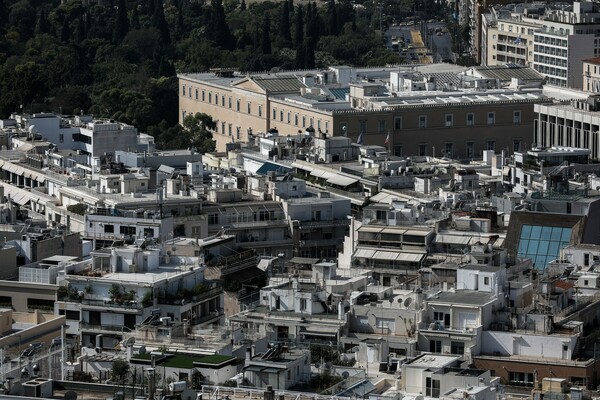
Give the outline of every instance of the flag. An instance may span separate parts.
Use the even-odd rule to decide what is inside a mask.
[[[514,40],[514,44],[517,45],[521,44],[521,35],[519,34],[517,38]]]
[[[359,135],[357,140],[357,144],[361,145],[364,144],[364,140],[363,133],[361,130],[361,133]]]
[[[390,132],[388,132],[387,136],[384,143],[387,144],[391,143],[390,142]]]

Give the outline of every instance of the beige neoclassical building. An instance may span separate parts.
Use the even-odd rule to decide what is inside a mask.
[[[506,151],[511,153],[527,147],[533,128],[534,104],[547,101],[540,89],[509,89],[498,79],[483,79],[464,75],[464,68],[449,65],[417,66],[371,69],[354,69],[350,67],[332,67],[326,70],[247,75],[222,70],[197,74],[179,74],[179,105],[181,122],[186,115],[201,112],[211,115],[217,124],[214,134],[218,150],[224,150],[228,142],[248,142],[253,137],[276,127],[280,135],[293,135],[312,127],[317,135],[335,136],[346,135],[356,141],[361,137],[364,144],[386,145],[392,153],[400,156],[423,155],[443,155],[465,159],[479,158],[484,150]],[[520,72],[516,68],[513,73],[518,76]]]

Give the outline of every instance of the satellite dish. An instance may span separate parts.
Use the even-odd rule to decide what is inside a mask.
[[[196,391],[192,389],[185,389],[180,395],[181,400],[195,400],[197,395]]]
[[[24,394],[24,389],[21,383],[19,382],[15,382],[12,387],[9,393],[10,395],[17,396],[23,396]]]
[[[404,302],[404,306],[407,308],[411,305],[412,301],[412,298],[410,297],[408,298],[406,298]]]
[[[345,380],[346,379],[349,377],[349,373],[348,371],[344,371],[342,374],[342,376]]]
[[[135,337],[132,336],[127,339],[124,344],[126,347],[133,346],[135,343]]]
[[[75,391],[70,390],[66,392],[65,393],[63,397],[64,400],[77,400],[78,395],[77,394]]]
[[[397,300],[398,303],[401,304],[403,300],[400,296]]]
[[[145,347],[146,346],[141,346],[138,352],[139,354],[143,354],[147,353],[147,351]]]

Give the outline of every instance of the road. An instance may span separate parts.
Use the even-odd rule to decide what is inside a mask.
[[[405,25],[391,26],[385,33],[387,47],[392,49],[392,37],[403,38],[407,47],[410,43],[414,48],[408,49],[405,58],[407,62],[429,63],[448,62],[453,62],[455,58],[452,52],[452,44],[450,35],[446,33],[439,35],[435,32],[437,28],[444,29],[446,24],[442,22],[435,22],[427,23],[423,22],[410,26]],[[420,40],[428,49],[424,51],[419,51],[418,47]]]

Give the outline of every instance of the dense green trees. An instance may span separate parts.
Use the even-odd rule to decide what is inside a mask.
[[[294,4],[293,0],[278,1],[214,0],[210,2],[195,0],[118,0],[86,4],[80,0],[0,0],[0,44],[0,112],[4,118],[11,112],[23,110],[27,112],[50,111],[69,113],[91,112],[98,116],[122,120],[154,135],[158,144],[165,148],[193,146],[205,150],[210,150],[210,121],[194,116],[182,126],[178,125],[178,109],[176,69],[183,72],[200,72],[215,67],[233,67],[248,71],[259,70],[325,67],[329,64],[370,65],[398,62],[398,57],[387,51],[380,36],[374,33],[370,27],[374,8],[372,0],[353,6],[350,0],[330,0],[326,2]]]

